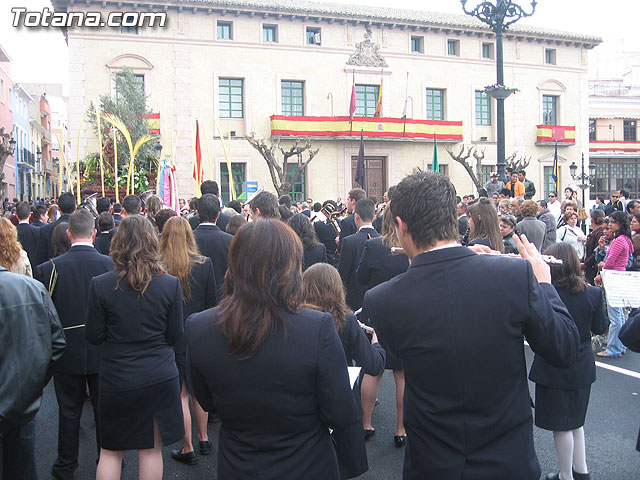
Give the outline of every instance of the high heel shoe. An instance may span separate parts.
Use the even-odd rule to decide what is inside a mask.
[[[590,474],[588,473],[579,473],[574,470],[572,470],[572,473],[574,480],[590,480]]]
[[[397,435],[395,436],[394,437],[394,442],[396,447],[400,448],[405,446],[407,442],[407,436],[405,435]]]
[[[373,437],[375,433],[375,429],[364,429],[364,435],[365,441],[367,441],[372,437]]]

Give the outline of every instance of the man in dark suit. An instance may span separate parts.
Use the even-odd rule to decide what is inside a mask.
[[[347,211],[350,215],[340,221],[340,233],[338,245],[338,250],[341,251],[343,238],[356,233],[357,229],[353,215],[356,203],[360,200],[366,197],[366,192],[362,189],[356,188],[349,191],[346,204]]]
[[[29,205],[21,201],[16,208],[16,215],[19,222],[17,228],[18,239],[21,244],[23,249],[26,251],[31,264],[32,271],[34,271],[37,264],[37,251],[40,232],[40,228],[34,226],[29,223],[29,219],[31,212]]]
[[[53,246],[51,241],[54,228],[61,222],[68,222],[71,215],[76,210],[76,201],[75,197],[72,193],[68,192],[60,195],[58,199],[58,207],[60,208],[62,215],[55,221],[47,224],[40,229],[40,234],[36,256],[37,260],[36,264],[38,265],[45,262],[53,257]]]
[[[103,211],[96,220],[98,224],[98,232],[94,240],[94,246],[98,252],[104,255],[109,255],[110,245],[113,235],[115,232],[113,217],[109,212]]]
[[[467,204],[463,202],[459,202],[456,207],[457,208],[458,222],[458,227],[459,233],[461,238],[466,234],[469,227],[469,222],[467,214],[467,208],[468,208]]]
[[[613,191],[610,195],[610,201],[605,207],[605,213],[608,217],[615,211],[624,211],[624,206],[620,198],[620,191]]]
[[[338,259],[335,258],[337,247],[336,239],[338,234],[335,228],[328,218],[324,222],[320,219],[325,218],[323,213],[323,216],[318,218],[313,223],[316,234],[318,237],[319,241],[325,245],[327,253],[328,262],[337,268]],[[331,204],[335,207],[337,206],[333,200],[326,200],[321,207]],[[320,208],[316,211],[321,214]]]
[[[110,198],[106,197],[99,197],[96,201],[96,209],[98,216],[103,212],[109,212],[111,208]],[[98,232],[101,232],[98,224],[98,217],[95,217],[95,227]]]
[[[36,227],[42,227],[47,224],[43,220],[46,213],[46,207],[42,205],[37,205],[32,212],[32,216],[33,220],[31,224]]]
[[[209,180],[203,182],[200,186],[201,193],[203,196],[207,194],[213,195],[218,199],[219,193],[219,188],[217,182]],[[226,227],[230,218],[229,216],[225,214],[220,211],[220,203],[218,203],[220,212],[217,220],[215,223],[222,232],[226,232]],[[188,220],[193,230],[197,228],[200,222],[200,221],[197,215],[192,215]],[[197,200],[196,202],[196,210],[197,208]]]
[[[122,212],[122,205],[119,203],[115,203],[112,208],[113,210],[113,217],[115,228],[119,225],[123,218],[121,214]]]
[[[98,402],[98,377],[101,348],[89,345],[85,338],[84,328],[89,288],[92,278],[113,269],[113,263],[110,258],[97,252],[92,244],[96,234],[93,217],[86,209],[80,209],[70,216],[67,234],[72,244],[68,252],[37,267],[35,277],[50,290],[52,299],[60,318],[66,337],[67,347],[61,360],[56,364],[54,372],[54,385],[59,408],[58,441],[58,455],[52,468],[52,476],[57,479],[72,479],[78,466],[78,456],[80,419],[84,402],[85,385],[88,385],[92,405],[96,422],[96,434],[98,453],[100,448],[100,440],[97,410]]]
[[[205,194],[197,201],[197,215],[199,218],[199,225],[193,232],[198,247],[201,254],[212,259],[217,287],[220,290],[223,284],[228,262],[228,250],[233,236],[221,230],[216,224],[216,219],[218,219],[220,214],[220,207],[217,196],[210,194]]]
[[[353,215],[357,229],[357,232],[344,238],[338,268],[346,293],[346,301],[350,308],[355,311],[361,307],[363,298],[367,287],[358,281],[356,273],[364,247],[365,243],[368,239],[374,238],[380,236],[372,226],[372,221],[375,211],[375,204],[369,199],[363,198],[356,203]]]
[[[399,184],[391,204],[391,212],[398,226],[398,237],[411,262],[408,271],[368,291],[363,301],[363,315],[371,320],[384,347],[402,359],[405,376],[404,418],[408,439],[404,465],[404,479],[539,480],[540,470],[533,444],[531,405],[528,387],[523,337],[527,339],[532,349],[549,363],[562,368],[570,366],[578,356],[579,335],[569,313],[551,284],[550,269],[532,243],[515,239],[523,259],[477,253],[459,244],[455,190],[447,176],[431,172],[420,172],[408,176]],[[496,296],[495,291],[509,291],[508,296]],[[487,283],[487,272],[491,272],[493,281]]]

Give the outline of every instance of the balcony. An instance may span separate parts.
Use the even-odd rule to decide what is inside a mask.
[[[276,138],[307,137],[318,140],[357,140],[362,129],[363,137],[372,140],[433,142],[436,135],[439,142],[457,143],[462,141],[462,121],[442,121],[393,118],[355,117],[351,125],[348,116],[340,117],[284,116],[273,114],[270,118],[271,126],[271,136]]]
[[[601,141],[590,140],[589,144],[589,148],[590,152],[602,152],[606,151],[621,152],[640,152],[640,142],[624,141],[605,140]]]
[[[47,116],[51,115],[51,112],[49,104],[47,100],[41,100],[40,103],[40,108],[41,116]]]
[[[557,146],[570,146],[575,145],[576,139],[575,126],[542,125],[537,125],[537,136],[536,145],[555,145],[557,141]]]
[[[35,155],[29,151],[25,148],[22,148],[19,155],[16,156],[16,162],[17,166],[20,166],[24,168],[35,168]]]

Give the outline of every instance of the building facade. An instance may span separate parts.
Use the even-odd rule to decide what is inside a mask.
[[[496,101],[485,95],[482,88],[495,83],[495,37],[489,29],[471,17],[356,6],[300,2],[220,1],[163,1],[131,2],[54,0],[55,9],[71,11],[137,11],[166,12],[165,27],[68,28],[66,32],[70,53],[70,130],[75,133],[90,102],[103,93],[114,93],[114,76],[126,66],[139,77],[151,110],[160,114],[161,144],[176,163],[180,196],[191,196],[196,192],[193,177],[195,125],[199,119],[206,177],[220,181],[224,196],[228,195],[228,176],[225,149],[230,156],[234,182],[255,181],[268,190],[274,191],[266,162],[245,138],[253,132],[287,148],[296,140],[310,139],[319,152],[292,190],[295,197],[320,199],[344,197],[352,186],[361,132],[364,138],[368,193],[379,195],[415,168],[430,169],[436,137],[441,169],[451,177],[460,194],[476,192],[463,166],[451,160],[445,149],[476,146],[476,153],[484,155],[480,175],[487,180],[496,163]],[[552,32],[515,24],[504,37],[505,83],[520,90],[505,101],[506,153],[530,159],[527,175],[538,187],[537,199],[550,189],[555,144],[558,140],[561,186],[570,182],[568,165],[589,153],[587,52],[601,41],[586,35]],[[80,156],[97,151],[97,139],[85,121],[79,142]],[[351,91],[356,91],[355,119],[349,121]],[[285,168],[292,174],[299,166],[297,157]],[[224,149],[220,137],[232,137]],[[375,117],[379,97],[382,107]]]
[[[11,60],[8,54],[0,44],[0,127],[4,129],[4,134],[11,134],[13,131],[13,121],[12,98],[13,82],[11,76]],[[11,200],[16,196],[15,167],[14,155],[6,157],[3,169],[4,176],[2,180],[4,196]],[[4,142],[1,148],[5,148]],[[4,201],[3,197],[0,201]]]
[[[30,135],[29,112],[31,104],[35,104],[34,100],[24,88],[19,84],[15,84],[12,93],[13,127],[14,138],[16,142],[14,155],[16,167],[16,195],[19,200],[27,201],[33,198],[35,161],[36,155],[32,150]]]

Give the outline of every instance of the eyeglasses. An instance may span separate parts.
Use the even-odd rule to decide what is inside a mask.
[[[555,198],[555,195],[548,195],[549,198]]]
[[[619,198],[619,196],[615,195],[611,195],[611,198]]]

